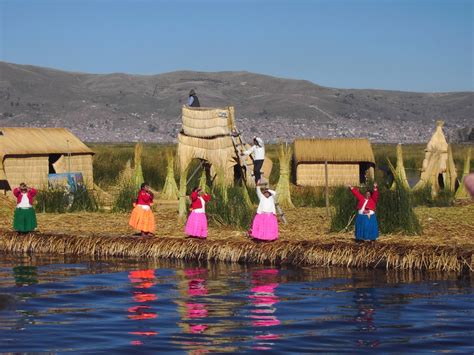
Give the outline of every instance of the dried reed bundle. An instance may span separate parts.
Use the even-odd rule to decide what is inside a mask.
[[[139,189],[141,185],[144,181],[142,166],[142,158],[143,146],[140,142],[135,145],[134,154],[134,177],[133,177],[136,188]]]
[[[179,195],[178,216],[178,223],[183,224],[186,222],[187,216],[187,204],[186,206],[187,200],[186,190],[187,188],[187,181],[188,169],[184,169],[186,170],[181,170],[180,174],[179,191]]]
[[[429,158],[426,162],[426,166],[423,170],[419,182],[413,187],[413,191],[423,190],[428,185],[431,189],[432,197],[435,198],[439,192],[440,188],[438,180],[438,176],[440,172],[440,167],[442,156],[442,152],[438,150],[432,150],[430,153]],[[425,160],[423,164],[425,165]]]
[[[397,181],[402,184],[402,187],[408,190],[410,189],[406,175],[403,158],[402,145],[399,143],[396,148],[397,160],[395,171],[395,175],[396,173],[398,177],[398,179],[394,179],[391,189],[394,190],[396,189],[396,185]]]
[[[470,172],[471,149],[471,147],[470,146],[466,151],[466,153],[464,163],[463,174],[461,179],[461,183],[457,191],[456,190],[455,198],[458,199],[469,199],[470,195],[466,189],[464,183],[464,181],[466,177]]]
[[[455,187],[457,179],[457,174],[455,165],[453,157],[452,149],[451,145],[448,145],[447,160],[446,167],[446,171],[444,181],[444,188],[452,192],[453,194],[455,191]]]
[[[292,156],[292,150],[290,145],[279,144],[278,153],[280,169],[280,177],[276,189],[277,196],[278,202],[280,206],[286,208],[290,208],[294,207],[291,199],[290,184],[290,178],[291,172],[290,167]]]
[[[83,255],[103,257],[124,257],[144,259],[156,259],[160,258],[202,261],[215,261],[266,264],[287,264],[299,266],[338,266],[360,268],[377,268],[407,270],[430,270],[451,271],[459,273],[467,270],[472,272],[474,264],[473,258],[474,250],[472,246],[466,249],[449,246],[442,247],[434,245],[428,246],[412,245],[404,243],[389,243],[357,244],[347,241],[303,241],[278,241],[266,244],[258,244],[250,241],[214,240],[199,242],[182,238],[151,238],[138,242],[135,237],[109,236],[82,236],[34,233],[20,236],[12,232],[0,232],[0,252],[12,254],[22,254],[31,253],[40,254]]]
[[[165,200],[174,200],[178,199],[179,193],[178,187],[175,179],[174,168],[174,157],[173,153],[168,149],[166,153],[167,163],[167,173],[165,183],[162,190],[161,198]]]

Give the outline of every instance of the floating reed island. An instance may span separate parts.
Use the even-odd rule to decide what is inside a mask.
[[[89,256],[98,258],[121,257],[144,259],[166,258],[193,261],[216,261],[280,265],[311,266],[333,266],[411,270],[433,270],[463,272],[474,272],[474,204],[469,203],[449,208],[416,208],[425,233],[421,236],[382,235],[377,242],[359,244],[354,242],[352,233],[327,233],[330,221],[325,215],[325,208],[293,208],[286,211],[288,225],[281,224],[281,234],[278,241],[270,243],[257,243],[247,238],[246,233],[224,226],[211,226],[208,239],[203,241],[185,238],[181,228],[176,222],[176,208],[163,208],[155,211],[158,235],[150,238],[138,238],[127,226],[128,214],[118,213],[94,213],[38,214],[39,232],[23,235],[19,235],[9,229],[9,218],[0,218],[0,252],[4,253]]]

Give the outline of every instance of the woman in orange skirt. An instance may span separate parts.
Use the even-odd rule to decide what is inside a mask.
[[[149,187],[147,183],[143,183],[139,192],[137,198],[136,202],[130,218],[129,225],[135,229],[141,231],[141,236],[148,236],[154,233],[156,228],[155,225],[154,216],[151,207],[153,204],[153,200],[154,196]]]

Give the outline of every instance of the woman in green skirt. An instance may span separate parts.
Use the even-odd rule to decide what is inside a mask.
[[[25,233],[33,231],[37,226],[35,211],[33,207],[33,200],[37,192],[34,188],[29,188],[25,183],[21,183],[19,187],[14,189],[13,192],[14,195],[17,199],[17,205],[15,210],[14,217],[13,226],[14,230],[20,233]]]

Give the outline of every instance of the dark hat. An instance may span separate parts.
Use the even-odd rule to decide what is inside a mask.
[[[195,95],[195,90],[193,89],[191,89],[189,93],[189,96]]]

